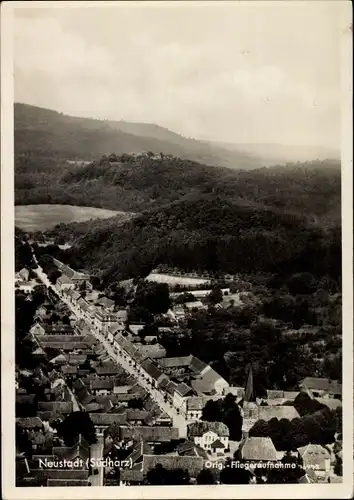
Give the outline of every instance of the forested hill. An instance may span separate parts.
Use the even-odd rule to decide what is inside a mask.
[[[236,203],[211,194],[195,200],[183,200],[158,209],[148,211],[123,224],[117,232],[114,219],[97,221],[95,229],[78,239],[70,254],[70,259],[79,267],[85,267],[103,277],[103,281],[106,285],[122,279],[145,275],[160,263],[190,271],[207,270],[215,273],[266,272],[278,274],[308,271],[319,276],[328,274],[338,280],[340,269],[340,230],[331,228],[327,230],[309,223],[305,217],[286,213],[279,210]]]
[[[35,159],[21,154],[16,160],[16,204],[43,204],[50,203],[92,206],[109,209],[133,212],[139,212],[163,206],[186,197],[195,199],[208,192],[232,200],[280,208],[287,211],[305,214],[316,221],[320,220],[326,223],[338,222],[340,218],[341,177],[340,163],[335,161],[318,161],[237,172],[223,167],[217,168],[167,155],[144,154],[140,155],[121,155],[111,154],[81,167],[61,164],[56,166],[54,160],[47,161]]]
[[[260,156],[226,148],[219,145],[186,138],[154,124],[134,123],[119,121],[112,121],[68,116],[62,113],[38,107],[20,103],[15,103],[14,112],[15,138],[15,155],[30,153],[38,157],[54,157],[58,160],[66,159],[91,161],[113,151],[120,154],[134,152],[160,152],[211,165],[229,167],[235,169],[249,169],[261,167],[265,164]]]

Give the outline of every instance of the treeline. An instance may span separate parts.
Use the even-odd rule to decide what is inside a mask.
[[[83,166],[70,165],[56,157],[51,158],[17,153],[15,172],[16,204],[52,203],[82,205],[133,212],[139,212],[164,205],[184,198],[197,197],[209,193],[235,201],[279,208],[284,211],[304,214],[314,220],[322,220],[329,224],[340,221],[341,180],[340,163],[333,161],[318,161],[245,171],[239,171],[221,167],[213,167],[169,155],[153,156],[147,154],[138,156],[125,154],[104,156],[99,160]]]
[[[97,219],[92,219],[90,220],[81,222],[63,223],[58,224],[44,233],[40,231],[35,232],[32,234],[34,241],[45,241],[46,238],[53,239],[57,245],[76,242],[76,240],[97,229]],[[136,214],[127,212],[122,212],[110,218],[110,224],[112,224],[112,230],[118,231],[120,226],[125,222],[131,219]]]
[[[14,240],[15,248],[15,272],[19,271],[25,267],[29,267],[34,268],[35,266],[31,249],[29,245],[21,242],[23,241],[18,237],[15,236]]]
[[[256,423],[249,432],[250,437],[270,437],[272,440],[277,450],[295,451],[299,447],[305,446],[310,443],[313,444],[325,445],[335,442],[335,432],[342,433],[342,420],[341,415],[342,409],[331,410],[326,407],[310,415],[291,420],[283,419],[279,420],[276,418],[272,419],[267,422],[261,420]]]
[[[305,218],[270,209],[263,209],[232,203],[227,200],[211,195],[194,201],[187,200],[175,203],[163,208],[149,211],[124,224],[116,232],[116,222],[112,220],[97,221],[96,229],[77,240],[77,246],[67,253],[68,258],[81,259],[91,271],[100,273],[105,284],[128,278],[145,276],[160,263],[164,263],[171,267],[177,267],[185,271],[207,271],[211,273],[226,273],[230,274],[267,272],[280,276],[288,276],[295,273],[308,271],[318,278],[327,275],[338,282],[341,274],[341,234],[339,228],[324,229],[317,225],[308,224]]]

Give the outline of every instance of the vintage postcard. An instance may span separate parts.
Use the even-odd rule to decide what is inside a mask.
[[[350,2],[340,1],[138,2],[3,2],[1,6],[1,53],[2,351],[2,492],[4,500],[31,499],[343,498],[353,497],[353,440],[352,93],[352,19]]]

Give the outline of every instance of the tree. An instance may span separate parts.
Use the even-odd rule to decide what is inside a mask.
[[[317,285],[316,279],[311,273],[307,272],[297,273],[292,275],[288,282],[289,291],[295,295],[300,294],[310,294],[316,291]]]
[[[146,281],[143,281],[139,284],[138,284],[135,296],[134,305],[142,307],[146,309],[153,314],[166,313],[170,306],[169,288],[166,283],[158,283]]]
[[[118,287],[114,287],[111,293],[111,297],[114,301],[117,306],[124,306],[126,305],[127,295],[126,290],[122,287],[116,286]]]
[[[130,308],[128,315],[128,323],[141,322],[148,323],[146,324],[151,324],[153,321],[153,316],[149,311],[149,310],[144,307],[140,306],[134,306]]]
[[[140,398],[133,398],[128,402],[128,406],[133,409],[137,409],[141,410],[144,408],[144,404],[142,399]]]
[[[334,424],[335,428],[335,432],[341,435],[343,431],[342,411],[342,407],[337,407],[333,412]]]
[[[157,464],[156,466],[147,473],[146,478],[147,483],[151,485],[186,485],[190,483],[190,479],[189,474],[187,470],[178,469],[170,470],[165,469],[161,464]]]
[[[82,412],[77,411],[72,413],[68,416],[65,419],[58,427],[58,435],[63,438],[67,446],[72,445],[76,437],[80,434],[84,435],[83,436],[90,445],[97,442],[96,434],[94,425],[88,413]]]
[[[139,332],[139,337],[143,338],[147,336],[157,336],[158,334],[158,328],[156,324],[146,324]]]
[[[214,287],[208,296],[208,302],[209,302],[213,305],[220,303],[223,299],[223,295],[221,289],[218,287]]]
[[[221,420],[228,428],[230,432],[230,440],[240,441],[242,437],[242,417],[239,406],[236,402],[236,397],[231,394],[227,394],[224,399],[220,401],[222,412]]]
[[[222,469],[220,473],[220,480],[221,484],[250,484],[253,474],[247,467],[247,463],[240,459],[235,457],[238,463],[237,468],[235,465],[236,461],[232,461],[231,459],[227,459],[225,465]]]
[[[188,470],[177,469],[173,469],[175,470],[170,471],[169,478],[169,483],[167,484],[174,485],[186,485],[190,484],[190,476]]]
[[[215,472],[210,469],[202,469],[200,473],[198,474],[197,479],[197,483],[200,484],[216,484],[216,476]]]
[[[220,421],[221,417],[221,411],[220,406],[219,406],[217,401],[209,400],[204,407],[202,411],[202,420],[214,422],[215,421]]]
[[[334,467],[334,473],[338,476],[342,476],[343,474],[343,465],[342,458],[338,456],[337,455]]]
[[[47,274],[48,276],[49,281],[54,285],[56,284],[57,280],[61,275],[62,273],[57,269],[50,269]]]
[[[302,461],[301,457],[297,457],[288,452],[287,451],[281,461],[283,467],[279,468],[266,468],[267,483],[273,484],[284,483],[296,483],[304,474],[304,470],[302,466]]]
[[[312,414],[326,407],[325,406],[309,396],[306,392],[300,392],[296,397],[294,401],[294,406],[298,412],[300,416]]]
[[[216,401],[210,400],[207,402],[202,411],[202,420],[214,422],[216,421],[223,422],[228,427],[230,434],[230,439],[238,441],[241,440],[242,434],[242,417],[239,406],[236,402],[235,396],[229,394],[224,398]]]

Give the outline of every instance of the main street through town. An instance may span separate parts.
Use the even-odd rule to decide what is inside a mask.
[[[129,364],[128,360],[124,359],[118,352],[104,337],[101,333],[94,330],[90,324],[85,319],[77,307],[70,303],[65,297],[61,296],[61,299],[79,319],[83,319],[91,333],[103,346],[111,358],[125,369],[129,373],[134,376],[139,384],[149,393],[151,397],[159,406],[162,410],[168,414],[173,421],[173,425],[179,430],[179,438],[186,438],[187,434],[187,424],[183,415],[178,414],[176,409],[168,402],[165,401],[165,395],[157,389],[151,387],[151,386],[132,364]],[[34,259],[38,267],[35,271],[37,275],[48,288],[56,289],[50,282],[47,276],[39,265],[36,257],[33,251]]]

